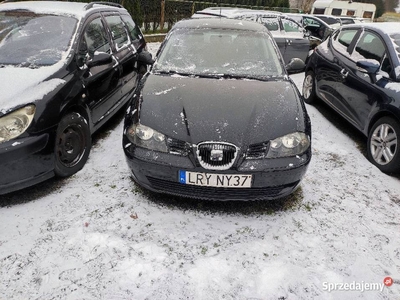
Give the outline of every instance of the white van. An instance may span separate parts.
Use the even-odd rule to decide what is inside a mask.
[[[374,4],[348,1],[332,0],[316,0],[313,5],[311,12],[313,14],[320,14],[338,16],[346,16],[356,18],[361,18],[367,21],[373,22],[375,15],[376,7]]]

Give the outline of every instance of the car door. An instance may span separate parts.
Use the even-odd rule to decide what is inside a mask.
[[[300,58],[305,62],[309,52],[310,46],[309,39],[305,35],[305,31],[300,25],[293,21],[289,19],[281,17],[281,24],[285,33],[286,43],[285,53],[284,56],[285,62],[289,61],[293,58]]]
[[[342,91],[343,95],[343,100],[344,112],[351,121],[359,128],[363,130],[370,118],[371,112],[384,101],[385,96],[381,87],[383,82],[390,82],[390,70],[392,69],[390,59],[384,42],[378,34],[372,31],[366,30],[361,35],[354,47],[351,54],[351,59],[344,64],[341,72],[345,77]],[[381,65],[378,79],[375,75],[370,75],[364,70],[357,66],[357,62],[364,60],[374,60]]]
[[[358,29],[347,29],[345,30],[339,31],[325,43],[328,46],[325,48],[320,46],[317,48],[320,53],[321,58],[318,62],[318,69],[316,69],[316,76],[318,92],[325,101],[341,113],[346,111],[344,98],[345,94],[345,90],[344,86],[347,74],[344,66],[347,65],[351,62],[349,50],[358,32]]]
[[[263,24],[271,33],[281,53],[283,58],[285,58],[286,44],[286,38],[284,32],[281,28],[281,27],[278,16],[260,16],[258,20],[258,22]],[[285,61],[287,64],[286,60]]]
[[[120,83],[121,87],[119,93],[119,99],[107,106],[110,109],[116,109],[120,104],[120,102],[125,100],[134,89],[136,86],[138,72],[136,67],[137,57],[137,51],[130,38],[125,24],[121,18],[120,15],[115,13],[116,14],[110,14],[104,15],[105,20],[109,28],[114,50],[114,54],[121,71],[120,78]]]
[[[96,14],[91,17],[84,25],[82,33],[79,41],[78,50],[77,63],[83,71],[81,79],[86,91],[85,100],[90,110],[93,124],[96,125],[103,117],[109,109],[110,103],[117,101],[119,97],[118,90],[120,86],[119,80],[120,76],[120,69],[114,56],[110,39],[100,14]],[[101,54],[110,58],[101,63],[90,64]]]
[[[303,16],[302,24],[306,29],[310,31],[311,35],[321,40],[321,41],[325,40],[328,35],[332,32],[328,25],[315,17]]]

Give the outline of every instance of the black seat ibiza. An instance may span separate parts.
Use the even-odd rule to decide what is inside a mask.
[[[268,200],[286,196],[296,190],[306,171],[311,158],[311,127],[310,120],[299,92],[288,74],[276,44],[270,33],[263,25],[243,20],[216,19],[194,19],[181,21],[175,24],[162,45],[151,70],[143,78],[127,110],[124,128],[123,145],[127,161],[136,182],[146,188],[157,192],[213,200]],[[298,59],[289,64],[288,71],[302,71],[305,63]]]
[[[83,167],[88,157],[91,146],[91,135],[99,128],[130,99],[136,86],[139,71],[144,65],[139,62],[140,54],[144,53],[146,44],[140,31],[129,14],[122,6],[109,4],[36,1],[34,2],[0,3],[0,174],[0,194],[4,194],[42,181],[55,175],[65,177],[73,174]]]

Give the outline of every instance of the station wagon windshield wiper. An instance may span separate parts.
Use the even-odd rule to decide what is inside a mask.
[[[175,75],[173,74],[184,76],[196,76],[196,74],[183,72],[179,72],[175,70],[154,70],[155,75],[156,74],[160,74]]]

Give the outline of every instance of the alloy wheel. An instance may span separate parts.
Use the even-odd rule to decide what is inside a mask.
[[[309,99],[313,91],[314,80],[312,75],[310,74],[308,74],[304,80],[303,87],[303,96],[307,99]]]
[[[398,146],[398,139],[395,131],[393,127],[388,124],[383,123],[378,126],[373,132],[370,141],[370,149],[372,157],[377,164],[384,165],[390,163],[393,159],[396,153]]]

